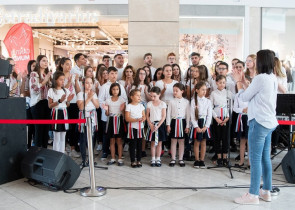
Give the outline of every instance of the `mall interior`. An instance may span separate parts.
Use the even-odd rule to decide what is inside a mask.
[[[214,73],[216,62],[221,60],[229,64],[229,74],[232,70],[232,60],[236,58],[246,63],[248,55],[254,54],[263,49],[271,49],[289,75],[286,92],[291,95],[295,90],[295,1],[291,0],[209,0],[62,0],[52,0],[48,2],[35,0],[14,0],[6,1],[0,0],[0,51],[1,59],[12,57],[3,41],[13,25],[24,22],[32,28],[34,59],[43,54],[48,58],[48,69],[53,73],[57,71],[55,61],[59,58],[65,57],[70,59],[74,68],[76,54],[81,53],[87,56],[87,65],[91,66],[94,72],[98,71],[97,66],[102,63],[103,56],[109,55],[111,66],[115,65],[115,55],[120,54],[124,59],[124,66],[132,65],[136,70],[144,66],[144,54],[152,53],[152,67],[159,68],[167,64],[167,54],[174,53],[183,76],[192,64],[191,57],[192,52],[199,53],[201,64],[206,66],[209,72]],[[272,202],[260,201],[259,205],[249,206],[235,203],[234,199],[248,191],[250,180],[250,168],[225,167],[208,169],[196,169],[193,161],[185,161],[187,167],[180,167],[177,159],[175,167],[170,167],[169,147],[161,158],[162,168],[150,166],[150,147],[147,143],[147,157],[142,158],[143,167],[134,169],[130,167],[129,153],[124,150],[125,166],[108,165],[108,160],[101,159],[101,151],[94,151],[93,155],[96,166],[108,167],[108,169],[95,168],[90,171],[87,167],[82,170],[71,191],[55,190],[43,184],[33,184],[24,178],[2,182],[0,186],[0,209],[137,209],[170,209],[226,209],[230,210],[257,209],[295,209],[295,185],[287,182],[281,165],[276,171],[273,170],[292,149],[290,145],[280,147],[272,159],[272,184],[280,190],[272,194]],[[95,177],[96,185],[106,188],[106,195],[94,197],[81,196],[80,190],[91,185],[91,178]],[[5,145],[7,131],[0,122],[0,153],[10,153]],[[206,166],[216,166],[211,160],[214,153],[209,153],[210,147],[208,145],[205,157]],[[237,164],[238,151],[233,151],[228,157],[232,165]],[[293,126],[289,126],[291,131],[287,135],[287,143],[294,139]],[[81,164],[81,157],[72,157],[77,164]],[[293,169],[295,173],[295,156],[293,151]],[[8,174],[7,170],[0,169],[2,174]],[[291,121],[295,118],[290,115],[287,119]],[[0,110],[9,109],[1,105]],[[0,156],[2,160],[13,161]],[[50,144],[47,149],[53,149]],[[244,157],[248,161],[248,154]]]

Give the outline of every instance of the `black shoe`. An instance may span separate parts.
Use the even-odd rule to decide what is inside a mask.
[[[81,166],[80,164],[80,168],[88,167],[89,165],[90,164],[86,161],[82,161]]]
[[[217,165],[218,167],[222,167],[223,165],[223,161],[220,157],[220,159],[217,159]]]
[[[112,165],[116,163],[116,161],[115,160],[111,160],[109,161],[108,161],[107,165]]]
[[[152,161],[151,161],[150,165],[151,167],[155,167],[156,166],[156,162],[154,160]]]
[[[194,168],[199,168],[200,164],[199,162],[201,162],[196,160],[194,163],[194,167],[193,165]]]
[[[223,164],[223,166],[228,166],[228,160],[226,158],[222,160]]]
[[[179,166],[181,167],[185,167],[185,164],[183,160],[179,160]]]
[[[174,167],[176,162],[175,160],[171,160],[169,164],[170,167]]]
[[[244,168],[244,164],[240,165],[241,164],[235,164],[235,166],[233,167],[240,168]]]
[[[199,161],[199,166],[201,169],[205,169],[205,165],[204,161]]]
[[[271,151],[271,155],[277,155],[277,150],[274,146]]]
[[[145,151],[142,151],[142,157],[147,157],[147,155]]]
[[[240,161],[240,155],[238,155],[235,159],[236,162]]]
[[[161,165],[161,160],[156,160],[156,165],[157,167],[161,167],[162,163]]]
[[[132,162],[131,165],[132,168],[137,168],[137,166],[136,162]]]
[[[137,167],[140,168],[142,167],[142,164],[139,160],[137,163]]]

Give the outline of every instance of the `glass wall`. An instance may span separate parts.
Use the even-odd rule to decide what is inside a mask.
[[[295,24],[294,26],[295,20],[295,9],[275,8],[262,8],[262,49],[270,49],[275,51],[277,57],[281,60],[283,65],[287,71],[287,74],[292,75],[293,81],[292,84],[289,76],[288,78],[289,91],[295,92]]]

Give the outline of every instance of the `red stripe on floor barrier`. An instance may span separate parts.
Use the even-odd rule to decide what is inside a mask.
[[[79,119],[61,120],[30,120],[12,119],[0,119],[0,124],[71,124],[86,123],[86,119]]]

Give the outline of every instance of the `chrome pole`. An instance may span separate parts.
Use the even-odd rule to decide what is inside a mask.
[[[97,197],[102,196],[106,194],[106,189],[103,187],[99,187],[101,186],[96,187],[95,175],[94,166],[93,151],[92,134],[92,130],[91,119],[92,118],[88,117],[86,119],[87,127],[86,125],[87,135],[88,153],[89,160],[89,164],[90,182],[90,188],[85,188],[80,191],[80,194],[85,197]]]

